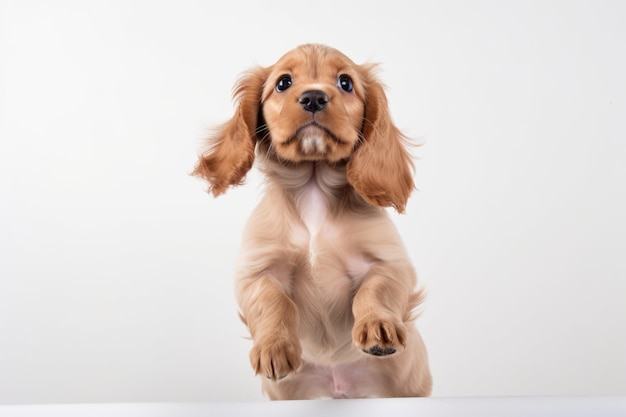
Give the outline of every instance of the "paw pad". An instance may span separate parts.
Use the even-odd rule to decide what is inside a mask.
[[[376,356],[385,356],[393,354],[396,352],[396,349],[391,347],[383,348],[377,345],[375,345],[369,349],[362,349],[363,352]]]

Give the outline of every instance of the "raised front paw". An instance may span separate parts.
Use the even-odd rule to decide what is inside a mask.
[[[357,319],[354,326],[352,335],[355,346],[364,352],[376,356],[387,356],[403,350],[406,346],[406,330],[404,325],[401,321],[392,319],[385,319],[378,317],[365,317],[367,318]]]
[[[259,343],[255,342],[250,354],[251,364],[257,375],[261,374],[272,380],[279,380],[296,371],[301,364],[301,357],[302,353],[299,341],[281,337]]]

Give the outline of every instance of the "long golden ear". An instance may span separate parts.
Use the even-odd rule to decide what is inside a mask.
[[[254,154],[257,138],[262,91],[267,71],[265,68],[256,68],[243,75],[234,88],[234,98],[237,103],[236,111],[232,118],[214,131],[207,140],[207,146],[201,154],[191,175],[195,175],[204,179],[209,183],[209,191],[215,196],[224,193],[229,186],[242,184],[254,161]]]
[[[362,134],[362,142],[356,150],[347,166],[348,181],[363,198],[371,204],[380,207],[393,207],[400,213],[404,212],[407,201],[414,188],[413,175],[413,163],[407,150],[408,140],[394,125],[389,114],[387,99],[383,87],[374,74],[374,66],[364,66],[365,86],[366,90],[365,117]]]

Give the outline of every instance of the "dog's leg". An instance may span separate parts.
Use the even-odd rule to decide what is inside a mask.
[[[241,312],[242,318],[249,328],[253,342],[253,346],[250,353],[251,364],[257,375],[261,374],[272,380],[278,380],[297,370],[301,364],[302,351],[298,337],[299,315],[296,305],[288,296],[272,276],[265,275],[247,282],[249,284],[241,289],[240,298],[246,301],[239,304],[247,307]]]
[[[354,298],[352,309],[355,320],[352,333],[353,344],[364,352],[376,356],[387,356],[401,351],[406,347],[407,337],[407,330],[405,322],[410,316],[411,303],[409,295],[411,291],[403,281],[391,277],[388,271],[377,271],[373,270],[371,275],[364,280]]]

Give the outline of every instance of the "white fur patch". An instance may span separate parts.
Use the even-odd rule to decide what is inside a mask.
[[[320,135],[314,134],[316,135],[305,135],[301,140],[301,148],[304,153],[308,155],[321,154],[325,153],[326,149],[326,145],[324,140]]]
[[[327,207],[324,196],[314,177],[313,177],[305,187],[299,201],[298,207],[302,221],[303,221],[309,233],[309,261],[311,265],[315,265],[318,253],[316,243],[316,239],[325,220],[327,215]]]
[[[312,179],[305,187],[299,201],[298,207],[301,217],[309,232],[311,237],[315,237],[319,232],[320,228],[326,217],[327,213],[327,208],[324,196],[315,179]]]

